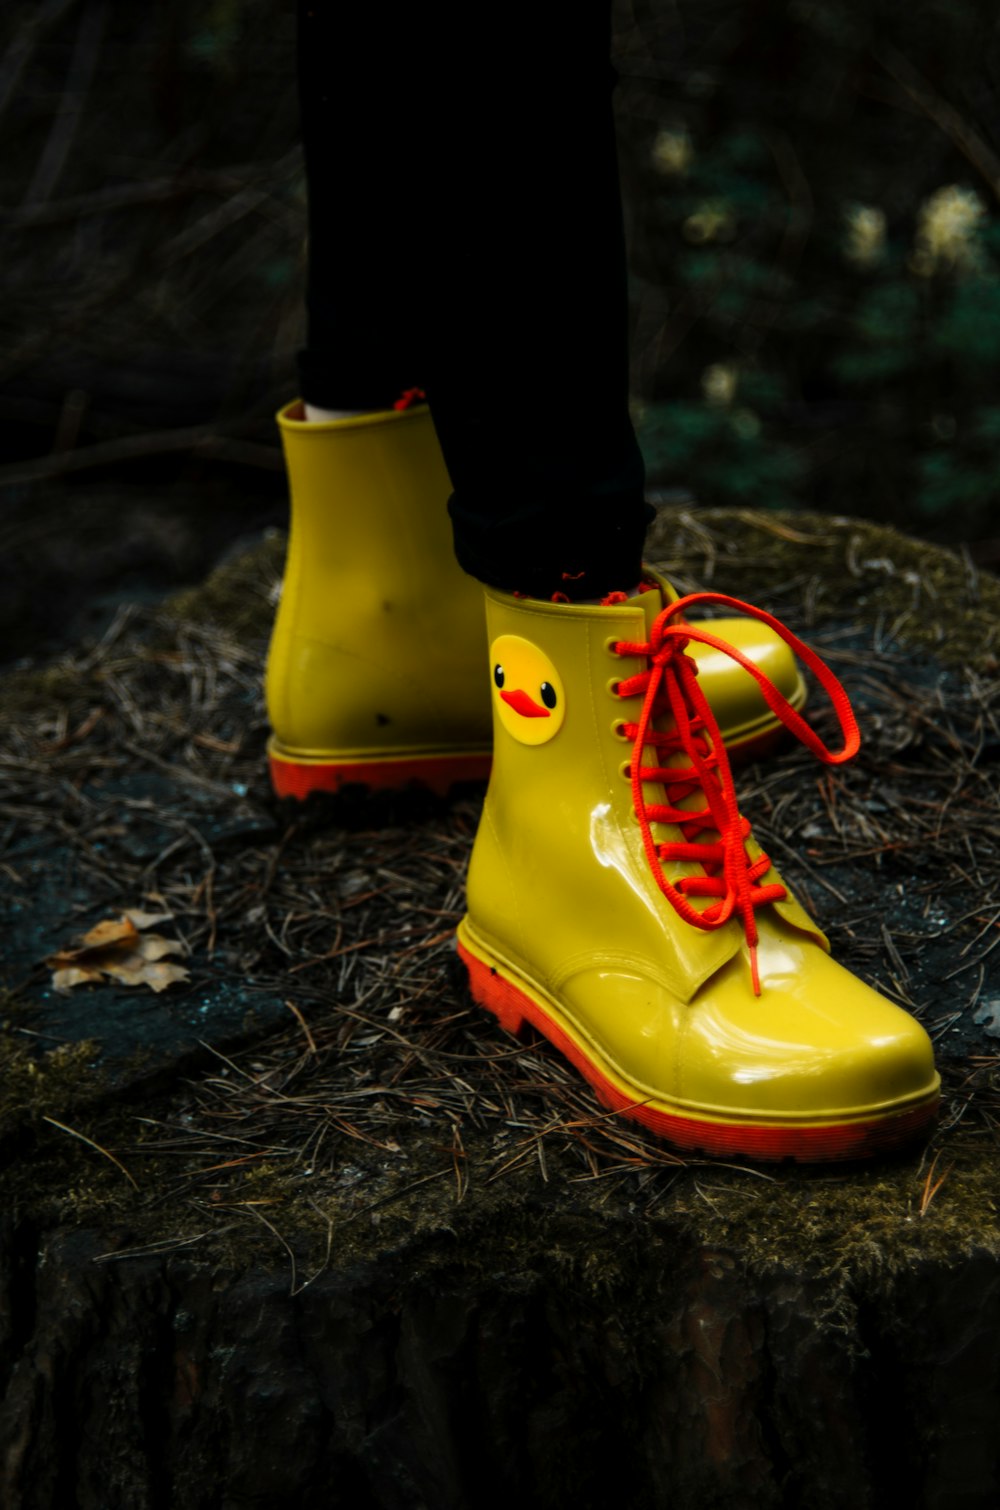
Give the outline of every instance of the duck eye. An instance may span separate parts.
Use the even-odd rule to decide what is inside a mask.
[[[543,703],[550,709],[555,707],[557,700],[557,695],[555,690],[550,683],[546,681],[541,684],[540,692]]]
[[[505,680],[505,674],[502,666],[498,663],[494,669],[494,680],[497,687],[503,688]]]

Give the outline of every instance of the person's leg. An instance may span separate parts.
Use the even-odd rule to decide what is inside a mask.
[[[523,11],[503,8],[485,58],[479,17],[457,71],[463,17],[440,5],[412,9],[377,54],[361,19],[326,33],[329,73],[306,71],[321,99],[306,111],[314,205],[320,178],[346,248],[315,209],[306,397],[328,409],[382,408],[326,427],[286,419],[306,446],[328,434],[339,446],[333,497],[313,497],[311,549],[294,526],[272,706],[322,742],[325,700],[336,710],[331,782],[395,780],[441,759],[440,739],[460,735],[463,710],[492,693],[495,761],[470,864],[468,906],[458,937],[474,997],[513,1029],[536,1026],[585,1073],[605,1104],[687,1147],[732,1155],[809,1158],[867,1154],[908,1139],[933,1116],[938,1084],[929,1040],[912,1019],[829,960],[820,934],[753,842],[739,814],[715,704],[719,688],[732,688],[722,623],[701,630],[680,621],[667,583],[639,579],[645,521],[641,462],[628,418],[624,264],[608,83],[607,0],[552,0]],[[474,579],[461,573],[443,542],[445,472],[422,498],[405,492],[409,469],[431,469],[427,412],[390,410],[397,388],[416,381],[427,387],[451,476],[456,553],[488,585],[487,661]],[[735,674],[773,724],[775,708],[801,733],[805,726],[776,690],[763,699],[746,668]],[[792,699],[801,687],[782,640],[768,627],[761,656],[792,667]],[[361,97],[369,80],[396,93],[383,118]],[[339,159],[363,146],[369,170],[337,173]],[[309,771],[309,749],[280,750],[285,767]]]
[[[439,335],[427,368],[427,388],[454,486],[450,507],[459,561],[487,584],[489,675],[494,711],[494,766],[470,864],[459,946],[474,997],[512,1031],[537,1028],[583,1072],[606,1106],[691,1149],[731,1156],[810,1159],[855,1157],[905,1142],[933,1118],[939,1087],[929,1040],[915,1020],[829,959],[822,936],[756,845],[740,813],[707,681],[719,681],[734,635],[728,624],[684,624],[668,583],[641,577],[646,518],[641,461],[627,410],[625,264],[609,85],[607,4],[549,2],[497,37],[488,69],[471,68],[455,85],[464,135],[478,147],[474,178],[462,196],[462,234],[451,237],[430,277]],[[803,646],[797,646],[826,680],[842,720],[844,750],[827,753],[773,688],[767,703],[832,763],[850,755],[857,730],[840,688]],[[435,117],[432,142],[460,197],[447,117]]]
[[[281,796],[351,785],[399,787],[415,781],[442,791],[455,781],[486,777],[490,761],[491,720],[484,618],[479,582],[581,598],[637,584],[647,515],[641,459],[629,419],[625,261],[612,114],[608,0],[500,10],[484,50],[481,19],[461,54],[467,10],[436,4],[385,17],[376,8],[300,0],[299,71],[309,202],[308,342],[300,364],[304,408],[290,404],[279,417],[293,497],[287,573],[267,671],[272,777]],[[751,748],[776,724],[751,679],[716,660],[705,672],[721,722],[735,742]],[[792,697],[803,693],[792,659],[772,636],[755,632],[752,649]],[[419,404],[397,414],[399,395],[417,383],[429,388],[434,418]],[[456,562],[446,506],[452,482],[455,540],[464,572]],[[317,408],[341,417],[314,425]]]
[[[636,584],[647,521],[642,457],[629,418],[626,263],[613,114],[609,0],[551,0],[542,6],[500,8],[482,49],[483,23],[477,18],[466,52],[461,43],[467,12],[438,4],[391,17],[389,32],[369,7],[300,0],[299,73],[309,204],[308,340],[299,365],[305,403],[331,411],[386,409],[410,386],[425,384],[454,489],[450,505],[458,561],[467,572],[492,585],[585,597]]]
[[[428,196],[438,202],[437,222],[448,227],[427,270],[428,395],[455,491],[450,502],[458,561],[485,583],[542,596],[561,590],[580,599],[634,586],[639,580],[644,534],[652,512],[644,500],[644,466],[628,412],[628,321],[625,247],[613,115],[609,0],[550,0],[547,4],[502,7],[495,15],[485,50],[462,49],[461,23],[452,16],[437,42],[465,59],[431,105]]]
[[[482,674],[486,650],[481,588],[454,561],[447,508],[450,484],[428,407],[419,401],[423,356],[418,329],[428,228],[421,104],[435,60],[416,9],[387,18],[380,8],[330,0],[299,0],[299,77],[309,210],[307,345],[300,358],[302,403],[288,404],[279,417],[291,491],[291,530],[282,597],[268,658],[267,703],[273,733],[269,749],[272,780],[278,795],[298,797],[347,785],[398,788],[414,782],[444,791],[457,781],[485,779],[490,763],[490,709]]]
[[[299,358],[300,393],[307,404],[330,411],[390,410],[402,393],[421,382],[420,358],[414,326],[416,274],[411,251],[414,232],[411,161],[422,152],[406,47],[400,46],[376,7],[335,0],[299,0],[297,66],[308,199],[307,343]]]

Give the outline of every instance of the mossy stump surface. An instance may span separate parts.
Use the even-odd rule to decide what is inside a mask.
[[[4,680],[0,873],[4,960],[0,1281],[0,1503],[22,1510],[255,1507],[674,1506],[994,1506],[1000,1496],[1000,1197],[996,1122],[1000,1101],[1000,797],[997,789],[1000,586],[946,553],[857,521],[803,515],[663,512],[649,554],[681,585],[730,593],[770,607],[832,659],[859,706],[866,743],[858,763],[831,776],[791,749],[740,773],[741,800],[764,844],[830,933],[837,957],[920,1015],[937,1042],[947,1095],[930,1145],[862,1169],[755,1168],[683,1159],[601,1109],[545,1044],[516,1045],[468,1004],[451,947],[480,796],[278,807],[265,785],[260,670],[280,567],[280,541],[264,543],[164,610],[121,613],[101,644]],[[43,961],[89,927],[128,908],[159,914],[191,977],[161,994],[109,980],[56,992]]]

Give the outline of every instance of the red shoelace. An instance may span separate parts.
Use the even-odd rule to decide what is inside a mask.
[[[422,388],[414,387],[403,392],[393,405],[394,410],[402,412],[408,409],[417,403],[426,402],[426,393]]]
[[[617,684],[619,697],[645,695],[638,724],[624,723],[625,736],[633,741],[631,768],[632,797],[649,865],[661,892],[686,922],[708,931],[723,926],[734,914],[741,921],[749,949],[754,993],[760,995],[755,908],[788,895],[782,884],[760,884],[772,862],[764,853],[754,861],[746,850],[751,824],[740,816],[727,750],[711,707],[699,685],[695,660],[683,652],[692,640],[724,653],[755,678],[769,707],[789,731],[825,764],[838,765],[854,757],[861,742],[857,723],[843,685],[819,656],[769,613],[723,594],[697,592],[668,605],[653,622],[648,643],[620,641],[613,646],[618,655],[644,657],[648,669]],[[685,610],[704,604],[720,604],[769,625],[817,677],[832,702],[844,741],[842,749],[831,750],[749,657],[711,632],[710,625],[681,622]],[[704,867],[706,874],[668,880],[663,862],[692,862]],[[658,844],[651,831],[652,822],[679,825],[684,841]],[[689,766],[641,765],[643,749],[651,746],[661,762],[683,750]],[[646,802],[643,783],[663,783],[666,802]],[[700,792],[705,806],[695,810],[682,809],[678,803]],[[654,727],[655,719],[670,714],[675,726],[662,732]],[[716,899],[700,912],[691,904],[691,896]],[[716,839],[699,838],[709,830]]]

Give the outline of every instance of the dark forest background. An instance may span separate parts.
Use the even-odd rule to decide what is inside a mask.
[[[757,509],[807,507],[883,520],[966,549],[981,566],[1000,567],[1000,14],[993,3],[940,0],[616,0],[615,39],[621,150],[632,258],[635,410],[654,495]],[[0,626],[16,654],[45,639],[46,598],[73,613],[88,581],[112,596],[194,578],[234,541],[283,518],[283,487],[272,412],[294,392],[304,264],[304,194],[293,70],[294,7],[286,0],[50,0],[7,4],[0,56],[3,299],[0,303]],[[564,121],[565,152],[574,152],[573,121]]]

